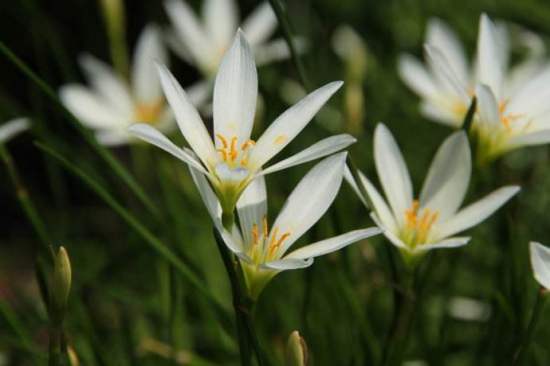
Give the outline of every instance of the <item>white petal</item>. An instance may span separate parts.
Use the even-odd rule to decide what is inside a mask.
[[[171,154],[191,166],[203,173],[208,175],[208,173],[196,158],[182,149],[178,147],[161,133],[149,124],[141,123],[131,124],[127,129],[128,132],[144,141],[152,144]]]
[[[462,80],[452,68],[445,56],[438,48],[428,45],[424,45],[424,47],[426,58],[434,74],[437,78],[441,86],[443,86],[447,92],[457,98],[459,98],[465,103],[469,103],[469,97],[466,85],[467,80]]]
[[[441,91],[440,91],[433,78],[423,64],[422,64],[415,58],[407,54],[406,54],[399,57],[398,62],[398,71],[401,78],[405,84],[423,98],[434,98],[438,96]]]
[[[412,185],[406,164],[399,148],[392,134],[384,124],[379,123],[375,129],[374,140],[374,153],[377,173],[386,197],[393,211],[393,215],[397,220],[400,225],[405,219],[404,211],[411,208],[413,199]]]
[[[215,55],[217,49],[203,28],[192,8],[183,0],[165,0],[165,7],[174,29],[180,40],[185,46],[186,50],[190,53],[199,67],[203,67],[211,62]]]
[[[339,153],[323,160],[308,172],[291,194],[273,225],[270,236],[277,227],[279,236],[289,232],[290,235],[283,243],[279,251],[281,255],[285,253],[287,249],[313,225],[318,221],[320,217],[324,214],[332,203],[340,187],[343,177],[346,157],[346,153]]]
[[[429,22],[427,30],[426,43],[436,47],[441,51],[458,77],[466,82],[468,79],[468,68],[464,50],[456,35],[444,21],[432,17]]]
[[[200,116],[188,96],[174,77],[165,66],[157,63],[157,67],[160,77],[162,86],[167,99],[174,112],[175,117],[181,132],[188,143],[204,164],[208,166],[214,166],[217,160],[216,152],[211,138]]]
[[[537,145],[546,144],[550,143],[550,129],[544,129],[546,130],[537,131],[529,133],[512,138],[506,142],[506,146],[510,148],[515,148],[523,146],[530,146]]]
[[[278,25],[276,16],[268,2],[264,1],[262,4],[255,8],[253,12],[247,17],[242,25],[242,29],[248,40],[251,46],[256,46],[263,43],[269,39],[269,38],[274,32]]]
[[[204,174],[191,166],[189,166],[189,169],[194,182],[205,205],[209,214],[216,226],[216,227],[221,228],[222,226],[221,217],[222,211],[221,206],[218,199]]]
[[[123,128],[119,130],[113,129],[111,130],[100,130],[95,133],[95,137],[99,143],[105,146],[114,147],[128,144],[133,141]]]
[[[262,66],[271,63],[288,59],[290,58],[290,50],[285,39],[277,39],[268,43],[256,46],[253,49],[254,56],[257,66]],[[308,47],[308,43],[306,39],[299,37],[293,37],[293,44],[298,54],[304,53]]]
[[[410,247],[406,244],[396,235],[396,231],[393,231],[386,227],[384,225],[380,219],[375,212],[372,212],[370,216],[376,224],[378,226],[384,230],[383,234],[392,244],[401,249],[403,249],[410,252]]]
[[[268,262],[261,265],[260,268],[269,269],[280,271],[305,268],[311,266],[314,260],[312,257],[307,259],[283,259],[276,261]]]
[[[333,82],[322,87],[309,94],[299,102],[287,110],[272,123],[259,139],[255,146],[249,162],[249,166],[261,166],[284,148],[309,122],[317,112],[336,91],[342,86],[343,82]]]
[[[489,125],[493,124],[500,125],[500,117],[499,106],[494,94],[488,86],[484,85],[479,85],[476,90],[476,95],[478,99],[478,108],[480,115],[482,123]]]
[[[258,87],[257,73],[252,53],[243,33],[239,29],[230,48],[224,56],[217,74],[214,89],[213,106],[214,134],[220,134],[229,142],[234,136],[237,137],[236,145],[238,149],[249,139],[253,125],[256,106]],[[216,138],[216,147],[222,148],[222,142]]]
[[[24,131],[28,130],[30,127],[30,122],[28,118],[17,118],[8,121],[0,126],[0,143],[5,143]]]
[[[467,191],[470,179],[471,171],[471,155],[467,137],[464,131],[460,131],[453,134],[444,141],[438,150],[431,165],[420,195],[420,212],[425,208],[438,212],[439,218],[442,222],[446,220],[457,211],[461,204]]]
[[[356,142],[356,140],[353,136],[346,134],[341,134],[324,139],[316,143],[296,154],[280,162],[269,167],[260,173],[263,175],[282,170],[296,165],[305,163],[337,152]]]
[[[130,116],[121,114],[120,112],[111,108],[104,100],[93,93],[88,89],[80,85],[72,84],[62,86],[59,92],[60,98],[67,109],[79,120],[84,124],[94,129],[113,129],[123,127],[132,122]]]
[[[501,89],[502,81],[504,74],[503,64],[501,60],[502,54],[502,47],[499,43],[498,35],[494,26],[488,17],[483,13],[480,20],[477,48],[477,62],[478,82],[489,86],[494,93],[497,99],[500,99],[502,90]]]
[[[237,209],[239,217],[239,220],[245,244],[253,243],[253,236],[252,231],[255,223],[257,228],[263,228],[263,220],[267,213],[267,197],[266,186],[264,177],[258,177],[257,179],[253,180],[243,192],[237,203]],[[244,249],[248,251],[248,247]]]
[[[511,114],[525,114],[532,115],[540,113],[548,108],[548,101],[550,98],[550,68],[547,67],[534,75],[529,79],[522,80],[523,85],[510,99],[510,103],[505,110]]]
[[[86,54],[79,57],[79,62],[84,70],[89,81],[93,88],[102,99],[104,103],[109,105],[110,109],[118,111],[119,114],[126,115],[133,115],[134,111],[134,104],[127,83],[120,75],[116,74],[112,68],[91,55]]]
[[[223,240],[227,247],[234,253],[238,256],[241,257],[249,259],[246,255],[243,256],[244,252],[242,243],[239,238],[238,235],[234,235],[230,233],[224,228],[222,227],[218,228],[218,229]]]
[[[236,168],[231,168],[227,163],[223,162],[216,165],[214,169],[216,174],[220,181],[227,182],[233,182],[237,184],[241,182],[249,175],[249,171],[247,167],[240,166]]]
[[[303,259],[312,258],[327,254],[338,250],[346,246],[356,242],[379,234],[383,232],[383,230],[376,227],[361,230],[357,230],[328,239],[311,244],[296,250],[284,257],[283,259]]]
[[[419,245],[415,248],[415,252],[420,252],[434,249],[445,248],[454,248],[466,245],[470,241],[471,237],[455,237],[446,239],[434,244],[423,244]]]
[[[438,231],[441,237],[448,237],[472,227],[483,221],[503,205],[519,191],[521,187],[513,186],[506,186],[508,187],[503,187],[493,192],[482,199],[460,210],[456,215],[438,227]]]
[[[138,103],[145,104],[154,104],[163,99],[163,96],[158,76],[154,64],[154,59],[164,64],[167,60],[167,56],[165,48],[163,44],[157,27],[149,24],[142,32],[138,40],[134,53],[132,75],[132,83],[134,95]]]
[[[436,101],[428,100],[422,101],[420,107],[421,113],[426,117],[430,119],[445,125],[452,127],[456,129],[461,127],[464,119],[464,114],[460,113],[455,109],[450,106],[455,105],[460,105],[457,103],[464,103],[460,100],[453,101],[449,96],[449,104],[443,104]]]
[[[535,242],[530,242],[530,252],[531,262],[533,269],[535,279],[540,283],[540,285],[547,289],[550,289],[550,248],[546,247],[539,243]]]
[[[212,39],[219,48],[224,49],[228,46],[230,41],[237,29],[237,23],[239,18],[237,5],[234,0],[206,0],[204,4],[203,15],[206,30]]]

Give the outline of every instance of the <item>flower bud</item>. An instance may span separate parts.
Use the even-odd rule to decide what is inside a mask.
[[[55,259],[53,277],[51,287],[51,299],[54,305],[59,312],[63,312],[66,304],[72,280],[71,271],[71,267],[68,255],[64,247],[60,247],[60,248]]]
[[[286,366],[305,366],[307,363],[308,355],[307,346],[305,341],[300,335],[298,331],[293,331],[290,335],[287,344],[286,348],[285,361]]]

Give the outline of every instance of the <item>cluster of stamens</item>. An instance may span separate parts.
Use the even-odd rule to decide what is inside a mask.
[[[236,145],[238,138],[234,135],[229,142],[222,134],[216,134],[216,137],[220,140],[222,144],[222,148],[215,149],[222,155],[222,160],[227,163],[232,167],[238,164],[239,152]],[[247,159],[249,148],[255,145],[255,140],[248,140],[243,143],[240,149],[242,153],[240,160],[240,166],[246,166],[248,162]]]
[[[504,102],[499,105],[500,122],[504,125],[507,131],[510,132],[511,128],[510,124],[515,121],[523,117],[523,115],[519,114],[505,114],[505,112],[509,102],[509,100],[505,100]]]
[[[264,215],[263,220],[263,232],[260,234],[258,225],[254,223],[252,228],[253,240],[251,251],[252,251],[252,259],[256,261],[257,260],[264,261],[271,258],[276,251],[276,250],[280,248],[282,244],[291,234],[290,232],[283,233],[278,239],[278,227],[273,228],[271,238],[268,242],[269,233],[267,219]]]
[[[406,219],[406,231],[404,234],[404,241],[412,245],[423,244],[427,238],[430,230],[439,217],[439,213],[436,211],[432,211],[429,209],[424,209],[420,216],[419,209],[419,204],[418,200],[414,200],[411,208],[404,211]]]
[[[164,100],[158,101],[160,102],[149,104],[135,104],[134,111],[137,121],[146,123],[151,124],[157,122],[163,110],[164,106]]]

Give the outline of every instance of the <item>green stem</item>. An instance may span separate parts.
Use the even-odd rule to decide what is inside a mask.
[[[49,233],[44,223],[38,213],[23,183],[18,170],[14,163],[10,153],[5,147],[4,144],[0,143],[0,155],[8,171],[10,178],[15,189],[17,198],[28,220],[36,232],[42,243],[45,251],[50,252],[50,248],[56,247],[55,242]]]
[[[541,288],[538,293],[536,301],[530,322],[526,331],[522,338],[522,341],[519,347],[516,358],[512,365],[519,366],[526,365],[528,360],[529,351],[538,330],[540,323],[548,297],[550,296],[548,290]]]
[[[241,359],[241,365],[246,366],[251,366],[251,347],[255,353],[258,366],[262,366],[263,364],[260,345],[254,329],[253,320],[253,315],[255,304],[253,301],[247,300],[242,287],[238,276],[236,264],[226,246],[218,231],[214,228],[214,234],[217,245],[229,278],[231,285],[232,294],[237,326]],[[234,224],[229,218],[234,214],[226,215],[227,224]],[[222,218],[225,216],[222,213]]]
[[[48,366],[56,366],[60,365],[61,357],[61,331],[60,327],[52,324],[50,328],[49,335],[49,349]]]
[[[298,52],[294,43],[293,30],[289,21],[281,4],[278,0],[268,0],[275,13],[279,23],[282,29],[284,39],[288,45],[290,51],[291,57],[297,69],[300,78],[303,84],[307,91],[312,91],[312,86],[309,79],[301,58]]]

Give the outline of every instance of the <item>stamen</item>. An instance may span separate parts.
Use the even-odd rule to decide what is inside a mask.
[[[226,153],[225,149],[216,149],[216,151],[221,153],[222,155],[222,157],[223,161],[227,161],[227,151]]]
[[[238,154],[237,150],[235,148],[235,144],[237,140],[237,137],[235,136],[233,136],[231,140],[230,155],[232,161],[236,161],[235,160]]]
[[[270,249],[270,253],[271,255],[274,249],[275,249],[277,233],[278,233],[278,228],[274,228],[274,229],[272,233],[272,237],[269,245]]]
[[[255,222],[253,225],[252,231],[253,237],[253,244],[256,245],[257,245],[259,240],[258,233],[258,226]]]
[[[241,161],[241,166],[246,166],[248,162],[247,161],[244,157]]]
[[[255,141],[253,140],[248,140],[242,145],[241,150],[243,151],[249,146],[255,146]]]
[[[216,137],[222,142],[224,150],[225,149],[227,149],[228,145],[227,140],[220,134],[216,134]]]
[[[263,218],[263,234],[264,238],[267,238],[268,234],[268,227],[267,218],[265,215]]]
[[[292,234],[289,232],[285,232],[277,242],[274,247],[275,248],[279,248],[285,239],[289,237]]]

